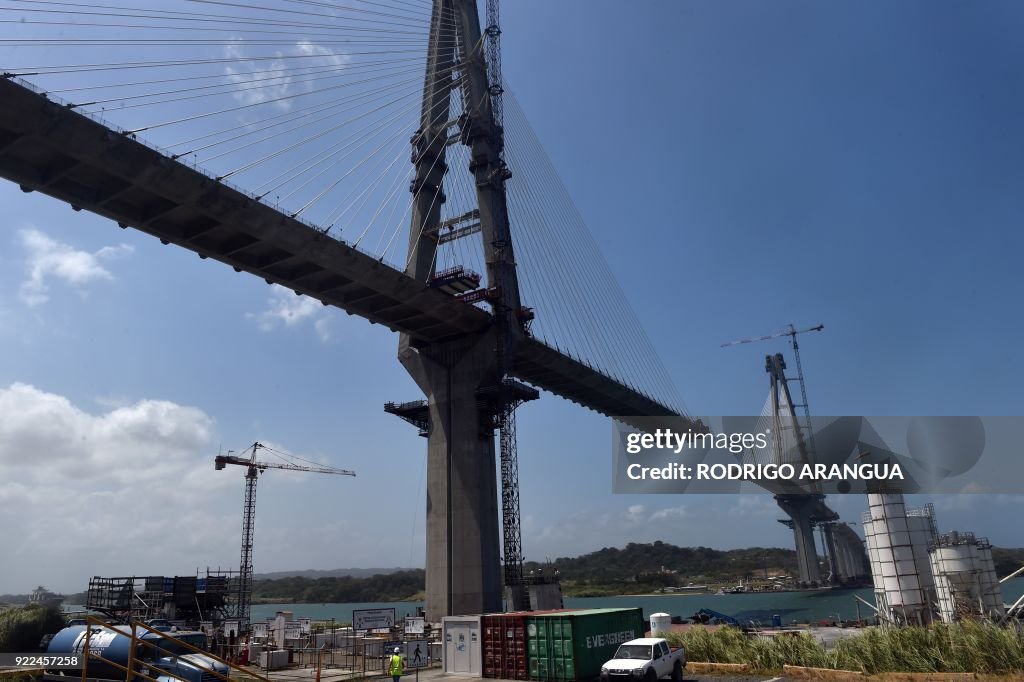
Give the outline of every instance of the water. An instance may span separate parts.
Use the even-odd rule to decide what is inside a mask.
[[[840,619],[847,620],[856,618],[857,612],[855,594],[870,603],[874,603],[872,588],[772,593],[729,594],[725,595],[700,594],[571,598],[565,598],[565,607],[578,609],[641,607],[647,619],[652,613],[663,612],[687,618],[703,607],[735,617],[742,622],[755,621],[765,624],[770,623],[772,615],[779,614],[784,623]],[[278,610],[292,611],[296,617],[307,617],[317,620],[329,620],[333,618],[340,622],[351,622],[353,609],[395,608],[397,618],[414,613],[417,607],[423,606],[423,602],[379,602],[375,603],[298,604],[264,604],[252,606],[252,620],[259,621],[273,617]],[[1024,593],[1024,577],[1019,577],[1002,584],[1004,602],[1013,603]],[[865,618],[874,615],[872,610],[861,604],[861,615]]]

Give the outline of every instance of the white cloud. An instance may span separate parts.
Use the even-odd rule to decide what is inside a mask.
[[[638,504],[636,505],[631,505],[627,510],[626,519],[631,522],[639,522],[645,517],[646,511],[646,506]]]
[[[272,106],[283,111],[290,111],[293,105],[290,98],[301,92],[311,92],[316,84],[314,78],[328,76],[332,73],[326,70],[343,66],[351,61],[351,57],[308,40],[300,40],[295,43],[293,54],[306,56],[313,59],[283,59],[284,55],[279,51],[273,60],[243,61],[247,54],[245,39],[236,36],[223,49],[224,58],[238,60],[224,69],[227,79],[237,87],[231,94],[242,105],[254,105],[271,102]]]
[[[729,510],[729,515],[738,517],[747,518],[753,516],[775,516],[782,513],[774,500],[772,496],[759,492],[738,496],[737,501]]]
[[[332,330],[331,319],[325,315],[321,317],[314,322],[314,327],[321,342],[328,343],[332,338]]]
[[[305,296],[296,296],[292,290],[275,284],[271,286],[271,293],[266,309],[258,313],[246,313],[247,319],[254,320],[262,331],[269,332],[281,327],[294,328],[310,321],[321,342],[326,343],[332,339],[331,323],[321,302]]]
[[[291,110],[291,102],[287,99],[282,99],[292,94],[290,84],[292,79],[285,70],[288,66],[284,60],[277,59],[270,61],[242,61],[246,56],[245,43],[244,39],[236,37],[224,47],[223,54],[225,59],[233,59],[240,60],[234,65],[225,67],[225,74],[230,82],[238,86],[232,92],[232,96],[243,105],[254,105],[273,101],[273,106],[285,111]]]
[[[21,382],[0,389],[0,526],[6,529],[3,565],[6,589],[27,589],[40,582],[58,589],[82,589],[88,576],[167,570],[190,571],[209,562],[210,548],[234,545],[237,541],[237,523],[225,524],[214,515],[212,502],[238,486],[236,477],[214,475],[210,460],[213,420],[198,408],[161,400],[141,400],[100,413],[90,413],[64,397]],[[174,537],[173,556],[167,554],[167,540]]]
[[[41,305],[49,300],[48,280],[55,279],[76,288],[82,293],[84,285],[101,280],[112,280],[113,276],[100,262],[130,254],[134,248],[125,244],[104,247],[92,253],[75,249],[70,245],[56,241],[36,228],[25,228],[18,231],[19,241],[27,253],[26,264],[27,278],[20,287],[20,297],[29,306]]]
[[[344,66],[352,61],[351,56],[323,46],[311,41],[305,40],[301,40],[296,43],[296,47],[301,54],[323,57],[325,61],[319,61],[318,64],[329,66]]]
[[[652,543],[659,540],[682,546],[706,546],[721,549],[755,546],[791,547],[793,533],[774,521],[780,513],[771,496],[759,493],[751,495],[692,495],[686,502],[661,506],[649,504],[635,504],[620,508],[598,508],[578,511],[562,518],[523,516],[524,538],[528,538],[525,549],[529,559],[538,560],[547,557],[573,556],[598,550],[603,547],[622,547],[630,543]],[[728,524],[728,530],[723,530],[723,524]]]
[[[663,508],[652,513],[649,520],[654,521],[673,519],[678,519],[688,515],[688,511],[685,505],[679,505],[679,506]]]

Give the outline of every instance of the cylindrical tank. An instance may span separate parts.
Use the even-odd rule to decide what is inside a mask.
[[[89,651],[100,656],[124,666],[128,660],[131,638],[123,633],[113,629],[90,626]],[[85,636],[87,627],[83,625],[77,625],[68,627],[58,632],[51,640],[48,646],[48,654],[80,653],[84,650]],[[93,665],[90,661],[90,672]]]
[[[939,614],[944,622],[953,622],[965,616],[979,616],[996,619],[1004,614],[1004,608],[998,580],[991,554],[991,548],[986,538],[978,539],[971,533],[953,531],[938,537],[930,552],[931,567],[935,577]]]
[[[929,622],[931,618],[931,606],[936,595],[928,555],[928,548],[936,536],[933,510],[930,506],[919,510],[906,510],[902,494],[868,494],[869,509],[864,518],[865,536],[875,590],[876,605],[889,620],[919,623]]]
[[[651,632],[651,637],[658,637],[668,633],[671,631],[671,618],[670,614],[664,613],[655,613],[650,616]]]
[[[1005,606],[998,576],[996,571],[992,554],[991,546],[985,541],[983,545],[979,545],[978,552],[979,579],[981,588],[981,596],[986,613],[991,617],[1002,617],[1005,613]]]
[[[166,651],[159,651],[150,646],[137,644],[135,650],[135,657],[141,661],[167,657],[175,654],[173,663],[161,667],[186,679],[199,682],[205,669],[226,675],[228,667],[200,654],[196,654],[167,637],[179,638],[194,647],[202,648],[206,636],[198,632],[154,633],[140,628],[135,636],[144,641],[151,641]],[[131,646],[130,627],[123,625],[103,627],[93,625],[88,628],[90,659],[88,663],[88,678],[111,679],[125,679],[124,670],[101,660],[93,660],[93,653],[121,666],[127,666]],[[52,654],[83,653],[87,627],[82,624],[65,628],[54,635],[48,646],[47,653]]]

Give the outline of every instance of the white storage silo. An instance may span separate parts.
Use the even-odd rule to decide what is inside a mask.
[[[994,619],[1000,617],[1005,613],[998,579],[992,559],[991,547],[985,538],[977,539],[973,533],[953,531],[938,537],[930,552],[930,560],[936,584],[936,591],[940,617],[946,622],[953,622],[965,617],[974,618],[980,617]]]
[[[927,551],[937,536],[933,509],[930,505],[922,509],[906,510],[902,494],[868,494],[869,510],[863,517],[865,537],[875,591],[876,604],[883,616],[891,621],[923,624],[932,621],[932,605],[935,599],[935,590]]]

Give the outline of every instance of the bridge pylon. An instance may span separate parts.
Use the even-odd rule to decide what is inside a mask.
[[[434,0],[419,131],[412,137],[414,174],[407,275],[454,291],[479,285],[479,276],[465,272],[435,272],[441,227],[453,227],[446,239],[481,235],[488,282],[479,299],[490,305],[494,323],[486,331],[423,345],[402,334],[399,344],[399,360],[427,397],[422,419],[428,441],[426,535],[426,616],[433,621],[445,615],[501,611],[504,582],[520,589],[521,575],[517,468],[514,440],[514,409],[521,402],[539,397],[535,390],[508,378],[519,341],[525,337],[528,317],[521,306],[504,183],[512,176],[503,159],[504,131],[496,117],[491,98],[501,94],[489,81],[486,51],[475,0]],[[469,172],[474,180],[478,208],[451,226],[441,220],[447,147],[456,142],[470,150]],[[502,431],[502,473],[505,551],[504,580],[502,568],[497,497],[495,430]],[[453,102],[462,101],[462,112],[451,112]],[[472,284],[458,281],[477,277]]]

